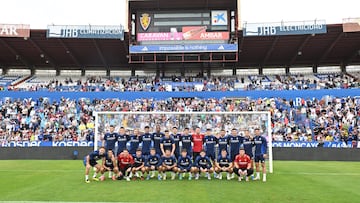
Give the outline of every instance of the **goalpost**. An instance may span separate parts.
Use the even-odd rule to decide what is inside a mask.
[[[108,129],[110,125],[114,125],[116,133],[120,127],[124,127],[129,135],[134,129],[138,129],[142,132],[145,126],[150,126],[151,132],[153,132],[156,125],[160,125],[162,132],[166,129],[171,130],[174,125],[178,128],[179,133],[182,133],[185,127],[191,129],[195,126],[200,127],[203,134],[207,128],[211,128],[215,136],[221,129],[225,129],[229,135],[231,129],[234,128],[238,129],[239,134],[242,135],[245,130],[250,130],[252,136],[254,128],[260,128],[263,136],[267,138],[268,142],[268,172],[273,173],[272,130],[271,132],[271,115],[269,111],[253,111],[231,112],[149,112],[116,112],[101,111],[93,113],[95,117],[95,124],[94,147],[95,151],[100,146],[103,136]]]

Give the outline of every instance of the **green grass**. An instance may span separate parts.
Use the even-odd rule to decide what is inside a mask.
[[[107,180],[103,182],[92,182],[88,184],[84,183],[84,167],[81,160],[61,161],[35,161],[31,160],[17,161],[7,161],[1,160],[0,165],[0,201],[63,201],[106,202],[231,202],[331,202],[358,202],[360,198],[360,162],[316,162],[274,161],[274,174],[268,174],[266,183],[257,181],[239,182],[235,179],[230,181],[213,179],[209,181],[203,178],[197,181],[179,180],[173,180],[159,181],[154,179],[149,181],[117,181]]]

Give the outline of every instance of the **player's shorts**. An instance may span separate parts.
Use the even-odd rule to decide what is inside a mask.
[[[212,167],[204,166],[199,166],[197,167],[200,171],[200,169],[210,169]]]
[[[90,159],[89,162],[90,166],[94,167],[95,166],[98,164],[96,160]],[[85,157],[85,159],[83,161],[84,166],[86,166],[87,161]]]
[[[247,176],[249,176],[253,174],[253,169],[250,168],[250,169],[243,168],[245,169],[238,168],[234,168],[235,175],[236,173],[239,177],[240,176],[240,172],[248,171],[247,172]]]
[[[129,164],[125,165],[121,165],[120,164],[119,169],[123,175],[125,173],[127,169],[131,168],[131,165]]]
[[[215,152],[213,151],[209,152],[206,152],[206,154],[211,160],[215,160],[216,156],[215,158]]]
[[[111,169],[112,172],[114,168],[114,165],[112,164],[105,164],[105,168],[106,167]]]
[[[136,168],[141,166],[143,164],[137,165],[139,164],[135,164],[131,167],[134,168]]]
[[[185,170],[187,171],[185,172],[190,172],[191,169],[183,168],[185,167],[179,167],[179,169],[183,172]]]
[[[158,170],[159,167],[157,166],[153,166],[156,168],[153,170]],[[145,166],[149,168],[152,166],[150,165]]]
[[[255,155],[255,159],[254,159],[256,163],[261,162],[261,163],[265,163],[265,159],[263,155]]]
[[[172,169],[167,169],[164,171],[173,171],[174,167],[170,168]]]
[[[219,165],[221,168],[220,167],[221,171],[223,167],[229,168],[228,167],[231,165],[220,165],[219,163]]]

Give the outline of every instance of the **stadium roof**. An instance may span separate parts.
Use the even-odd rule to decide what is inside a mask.
[[[30,38],[0,38],[0,67],[25,67],[41,69],[47,69],[51,68],[60,69],[103,69],[106,67],[109,69],[124,69],[130,66],[135,67],[141,67],[141,65],[128,64],[128,33],[125,33],[125,41],[110,39],[59,39],[46,37],[46,30],[31,30],[30,34]],[[327,34],[307,35],[277,36],[265,37],[243,37],[241,30],[238,34],[239,40],[239,60],[236,65],[239,67],[286,67],[323,65],[360,64],[360,32],[344,33],[341,24],[327,25]]]
[[[141,10],[150,9],[180,9],[178,8],[185,9],[205,9],[203,8],[212,9],[212,8],[219,9],[232,9],[236,8],[237,1],[235,0],[194,0],[183,0],[179,1],[163,0],[129,0],[129,4],[130,10],[137,10],[137,8],[141,8]]]

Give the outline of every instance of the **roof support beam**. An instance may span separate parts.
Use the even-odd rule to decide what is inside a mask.
[[[53,66],[55,69],[58,68],[58,67],[53,59],[38,45],[35,41],[30,38],[28,39],[31,44],[40,52],[40,56],[41,54],[45,55],[43,57],[47,60],[49,64]]]
[[[302,50],[312,36],[313,35],[307,35],[301,43],[294,54],[290,61],[288,65],[288,67],[291,67],[294,63],[296,61],[297,57],[301,55],[302,53],[301,54],[298,52],[302,52]]]
[[[79,62],[79,61],[74,55],[72,51],[64,42],[60,37],[58,40],[61,45],[62,45],[66,52],[71,58],[75,63],[77,66],[82,67],[84,66]]]
[[[316,65],[319,65],[328,55],[334,47],[336,44],[341,38],[344,34],[342,31],[341,33],[339,33],[335,40],[331,43],[324,53],[322,54],[320,58],[316,63]]]
[[[22,62],[24,66],[29,67],[27,68],[32,68],[33,66],[33,64],[29,63],[22,55],[17,52],[19,51],[17,51],[4,40],[2,39],[0,39],[0,41],[5,47],[9,49],[12,54],[16,57],[16,60],[18,60]]]
[[[94,39],[93,38],[93,42],[95,46],[99,56],[100,56],[100,58],[105,68],[108,68],[108,66],[107,62],[104,57],[104,55],[103,55],[101,50],[96,40]]]
[[[261,67],[264,67],[266,63],[270,57],[274,48],[277,43],[279,39],[279,36],[277,36],[274,40],[271,46],[267,52],[262,63]]]

